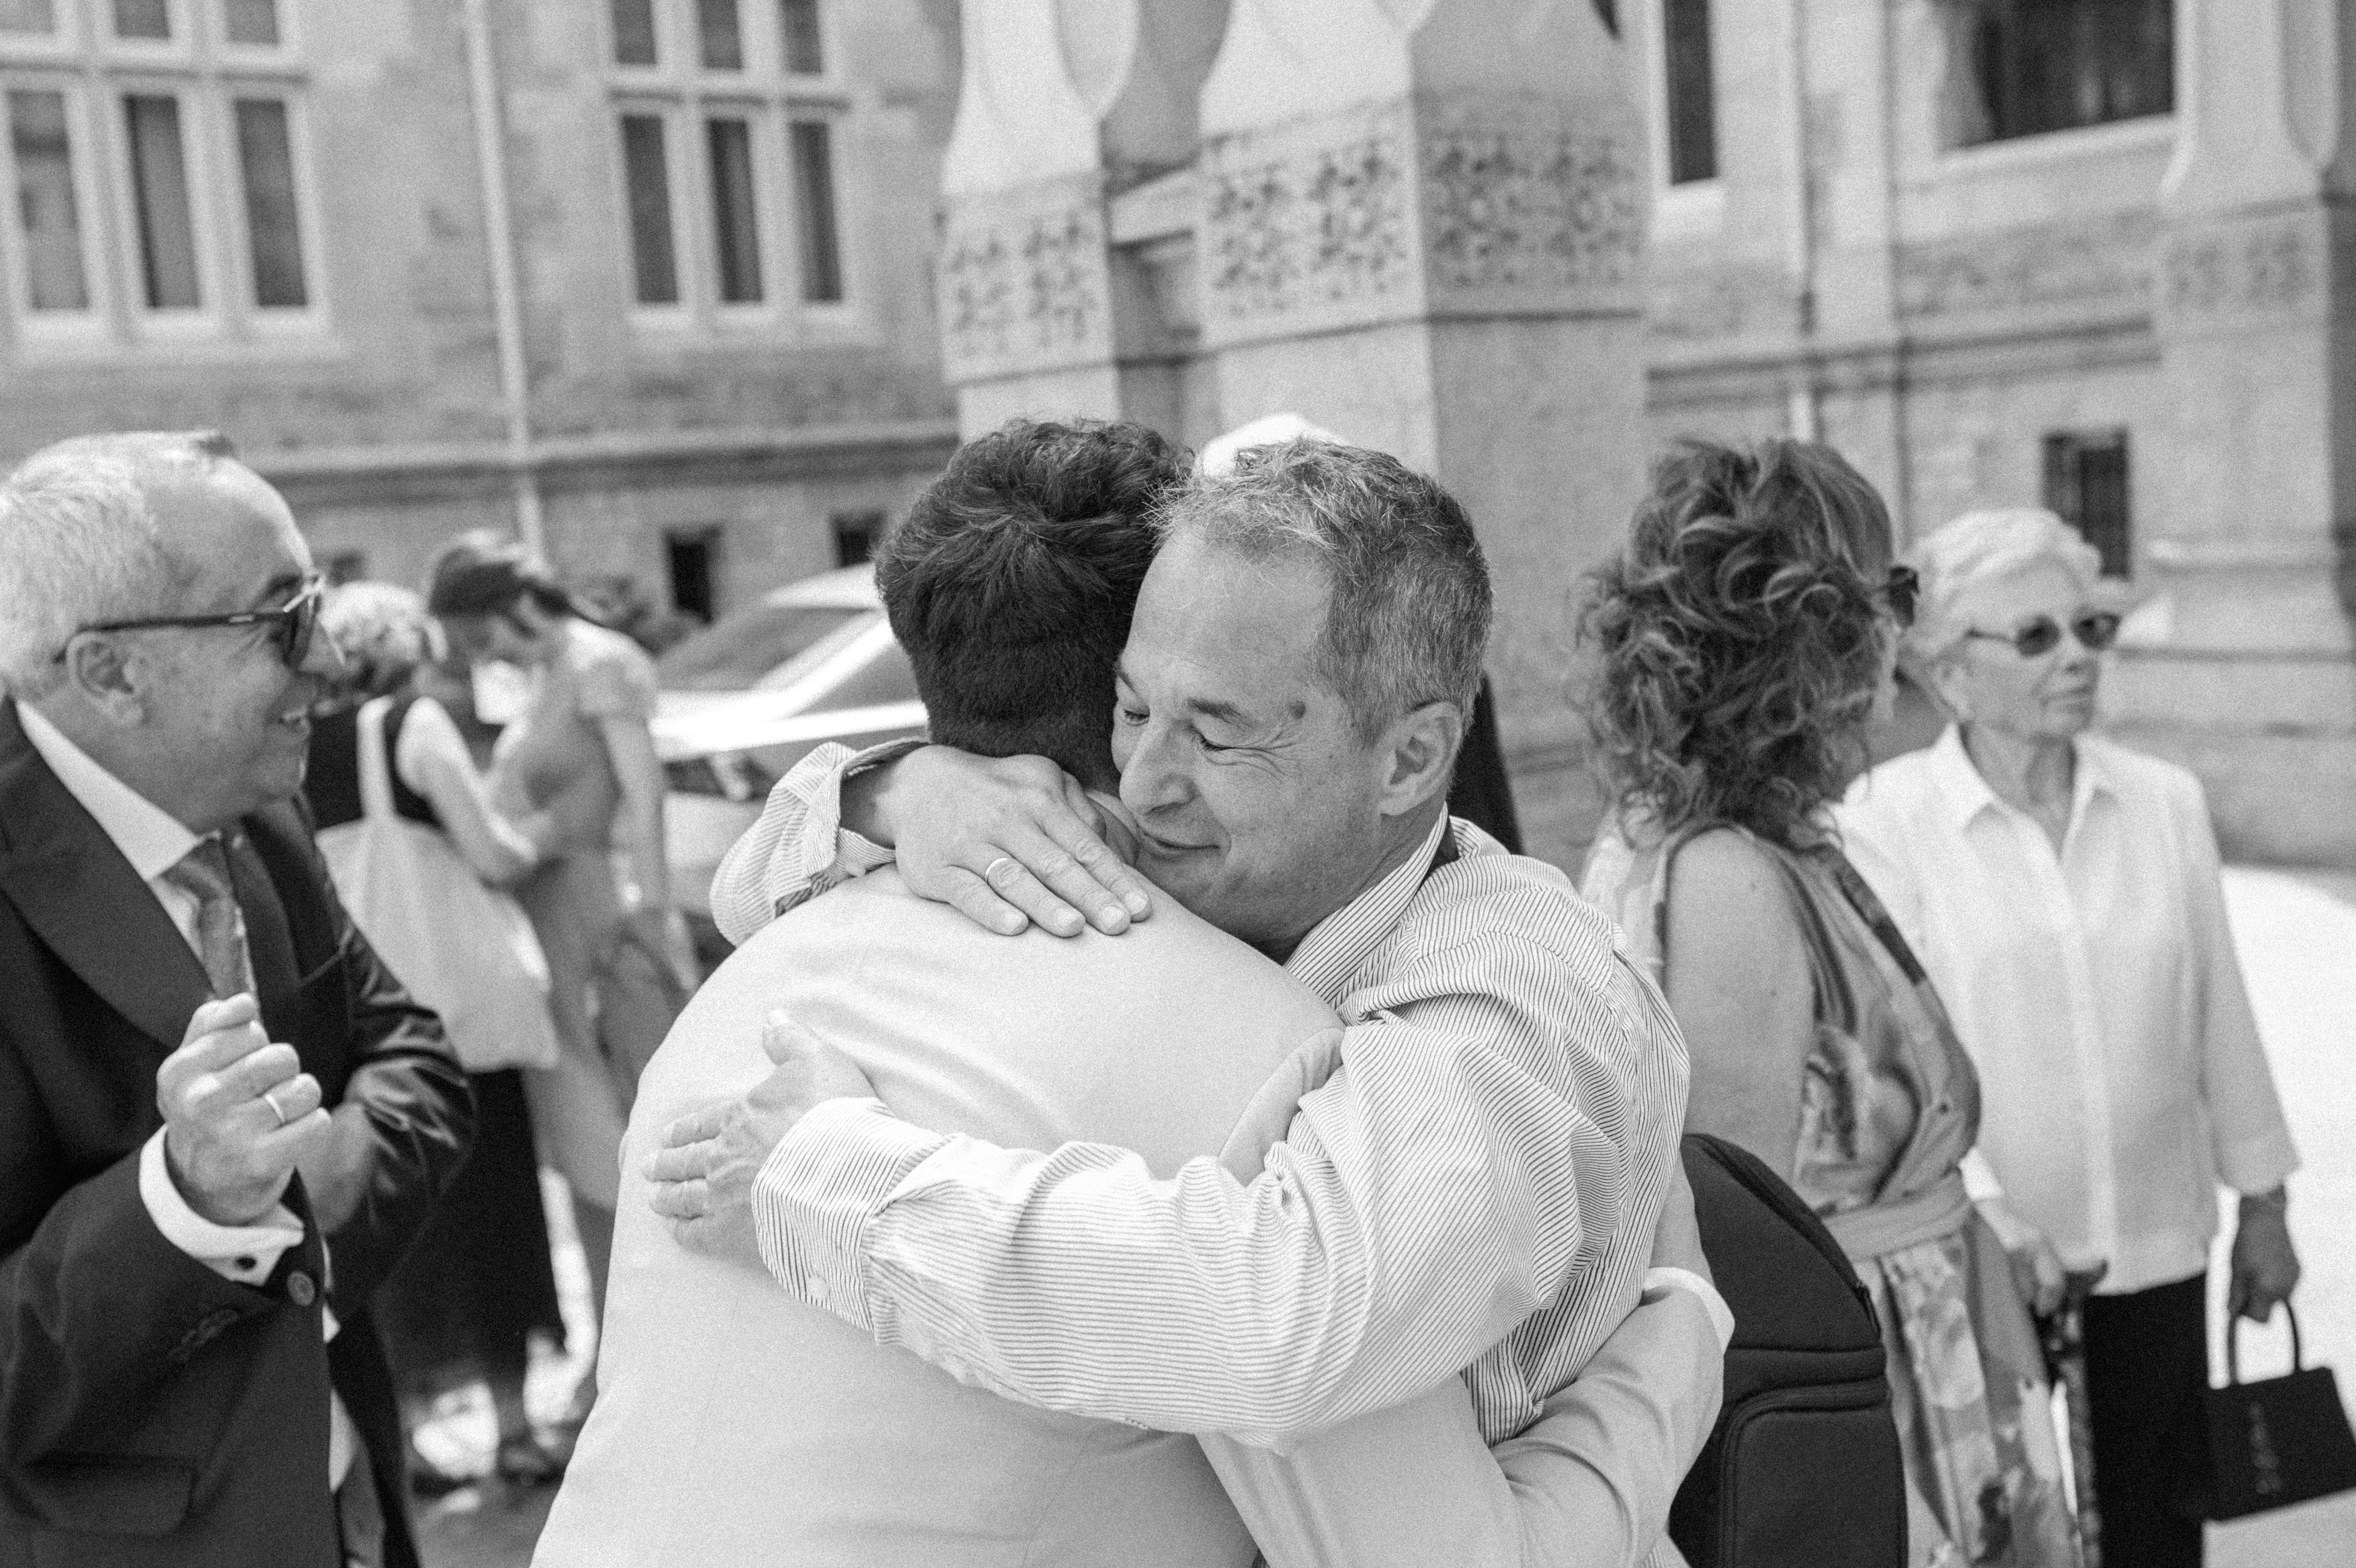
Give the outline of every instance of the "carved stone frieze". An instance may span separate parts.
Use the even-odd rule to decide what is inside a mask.
[[[1110,288],[1102,198],[1097,176],[1047,181],[1011,191],[952,199],[945,216],[937,284],[945,374],[952,384],[1101,360],[1111,352]]]
[[[1413,262],[1411,123],[1404,104],[1389,104],[1241,136],[1216,137],[1205,148],[1201,264],[1208,329],[1224,336],[1252,336],[1255,323],[1290,333],[1330,324],[1405,315],[1420,297]]]
[[[2147,308],[2151,303],[2158,221],[2149,210],[2136,210],[2083,222],[2041,224],[1899,247],[1895,260],[1899,313],[1912,318],[2008,312],[2061,306]]]
[[[2165,244],[2161,261],[2162,304],[2167,318],[2182,326],[2205,316],[2295,314],[2321,304],[2333,273],[2336,249],[2340,272],[2356,287],[2356,256],[2345,233],[2335,247],[2332,217],[2319,208],[2234,218],[2170,233]]]
[[[1630,291],[1639,275],[1644,219],[1639,144],[1633,124],[1622,117],[1577,112],[1560,103],[1425,107],[1420,133],[1428,287],[1435,305],[1550,306],[1571,303],[1569,297]]]
[[[1383,104],[1212,142],[1204,152],[1202,259],[1207,331],[1228,341],[1413,317],[1433,309],[1451,314],[1635,307],[1643,229],[1640,144],[1631,121],[1558,102],[1424,101]]]
[[[1796,292],[1787,273],[1773,265],[1736,261],[1702,265],[1665,265],[1656,259],[1649,275],[1645,312],[1648,328],[1657,336],[1679,340],[1710,340],[1751,333],[1791,331],[1797,321]]]

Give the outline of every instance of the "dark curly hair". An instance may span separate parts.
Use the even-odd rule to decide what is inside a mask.
[[[1622,553],[1594,573],[1581,635],[1599,651],[1590,717],[1608,784],[1624,817],[1670,834],[1697,824],[1736,824],[1783,846],[1805,847],[1824,836],[1816,816],[1862,761],[1863,733],[1886,649],[1881,590],[1893,550],[1887,509],[1872,485],[1828,445],[1770,438],[1743,448],[1687,440],[1658,463]]]
[[[1117,784],[1109,741],[1115,667],[1158,539],[1152,518],[1192,471],[1189,453],[1135,421],[1016,420],[960,447],[884,545],[876,581],[894,634],[908,654],[934,740],[985,755],[1044,754],[1091,786]]]

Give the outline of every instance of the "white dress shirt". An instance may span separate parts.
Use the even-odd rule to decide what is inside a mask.
[[[1308,1093],[1262,1175],[1247,1185],[1206,1159],[1162,1182],[1128,1151],[1087,1143],[1023,1154],[908,1125],[869,1101],[821,1104],[780,1142],[754,1188],[765,1257],[789,1292],[999,1392],[1053,1409],[1284,1447],[1301,1433],[1394,1403],[1462,1366],[1483,1438],[1494,1445],[1526,1427],[1636,1302],[1683,1116],[1687,1065],[1682,1040],[1656,991],[1630,964],[1612,926],[1550,866],[1505,853],[1474,827],[1454,826],[1460,861],[1427,878],[1445,818],[1413,857],[1309,933],[1285,968],[1333,1007],[1347,1025],[1337,1071]],[[836,746],[812,753],[773,790],[763,822],[724,862],[712,901],[756,923],[853,868],[838,863],[840,784],[852,755]],[[1135,1327],[1141,1302],[1160,1307],[1150,1346]]]
[[[2190,772],[2089,735],[2076,742],[2073,801],[2060,852],[2034,819],[1995,796],[1952,728],[1933,747],[1890,761],[1858,781],[1836,813],[1848,856],[1887,905],[1929,973],[1983,1082],[1978,1160],[1967,1171],[1979,1197],[1994,1184],[2051,1239],[2071,1269],[2108,1264],[2100,1292],[2124,1295],[2201,1273],[2216,1227],[2218,1181],[2247,1195],[2274,1189],[2297,1164],[2234,955],[2221,891],[2218,852],[2201,785]]]
[[[165,875],[201,842],[198,836],[107,771],[30,704],[18,702],[16,709],[30,742],[69,793],[82,805],[151,891],[193,953],[202,961],[198,899]],[[285,1249],[300,1244],[305,1233],[301,1221],[283,1202],[254,1224],[225,1227],[198,1215],[181,1194],[166,1164],[165,1129],[159,1127],[142,1148],[138,1186],[143,1203],[160,1233],[176,1248],[227,1279],[255,1287],[270,1278]],[[330,1485],[339,1486],[356,1451],[356,1433],[338,1398],[331,1392]],[[337,1330],[332,1310],[323,1314],[329,1340]],[[241,910],[238,913],[239,941],[244,941]]]

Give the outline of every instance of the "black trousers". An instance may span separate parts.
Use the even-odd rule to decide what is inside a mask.
[[[2091,1297],[2084,1311],[2085,1361],[2104,1568],[2198,1568],[2203,1558],[2203,1524],[2185,1513],[2185,1499],[2197,1488],[2205,1461],[2201,1393],[2208,1384],[2205,1275],[2135,1293]]]

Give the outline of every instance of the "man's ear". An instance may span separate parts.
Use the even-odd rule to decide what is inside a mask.
[[[154,672],[151,664],[135,646],[100,633],[75,637],[66,652],[67,681],[88,705],[119,726],[130,727],[143,722],[146,716],[146,688]]]
[[[1383,752],[1386,771],[1377,808],[1389,817],[1408,814],[1437,795],[1444,795],[1451,783],[1454,763],[1468,727],[1462,709],[1451,701],[1423,704],[1393,722],[1384,736]]]

